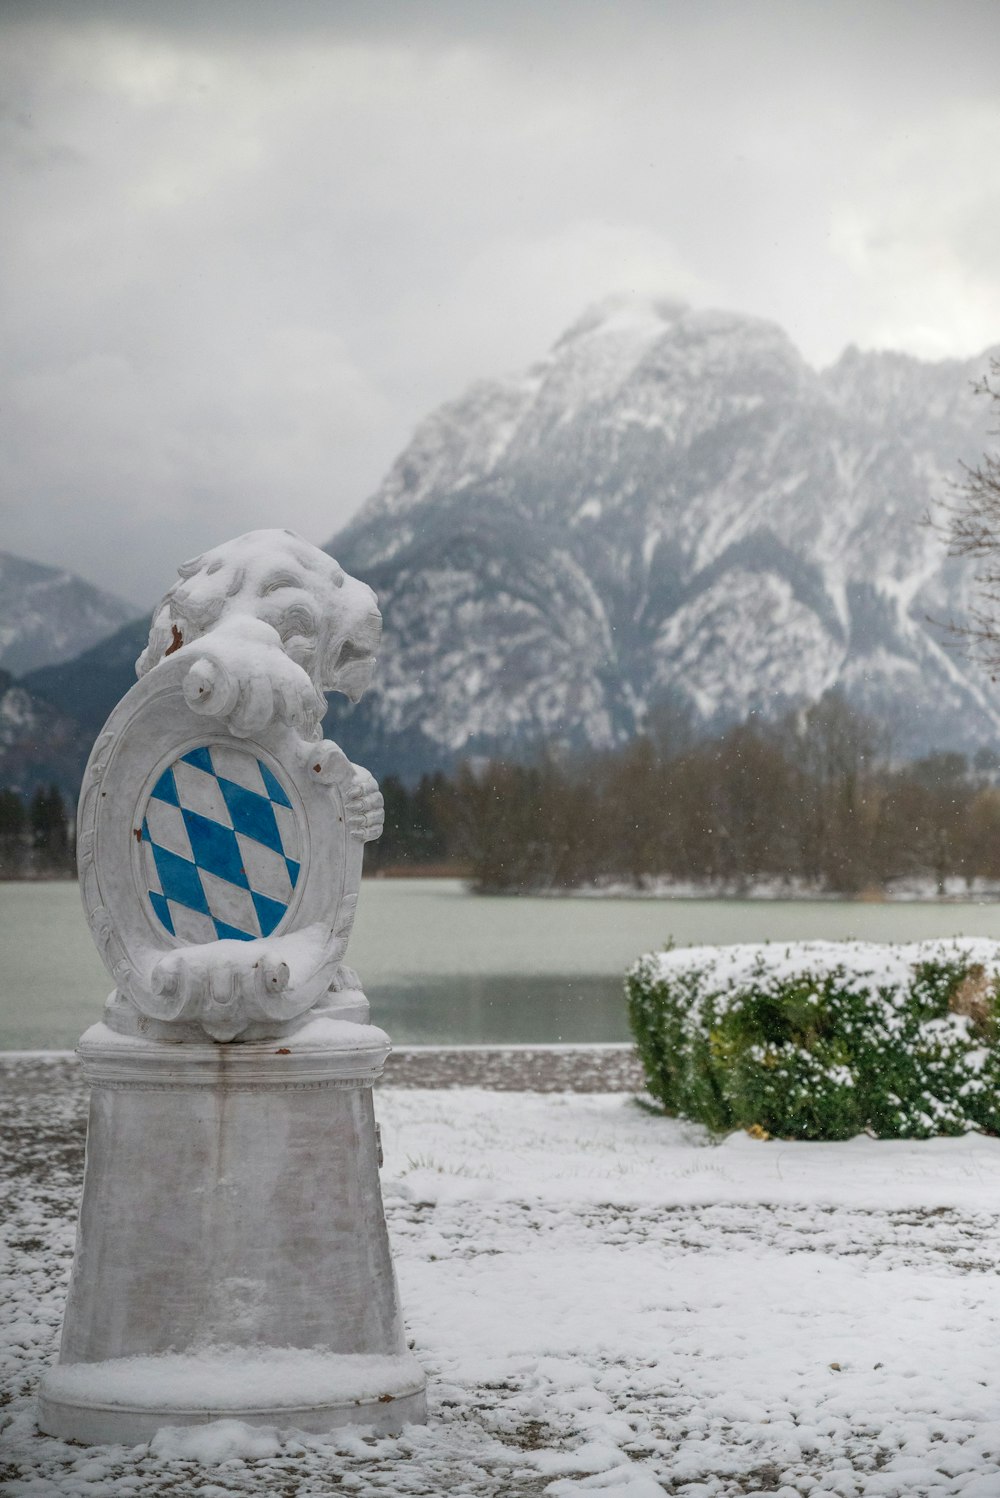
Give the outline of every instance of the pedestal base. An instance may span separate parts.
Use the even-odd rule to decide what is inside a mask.
[[[42,1383],[39,1424],[48,1433],[86,1442],[146,1440],[159,1426],[228,1418],[317,1432],[355,1422],[386,1431],[425,1417],[423,1374],[406,1346],[381,1199],[371,1086],[390,1048],[382,1030],[323,1018],[277,1041],[222,1044],[175,1043],[119,1034],[97,1024],[83,1036],[78,1051],[92,1089],[84,1191],[58,1367]]]
[[[384,1434],[396,1433],[407,1423],[426,1420],[425,1378],[419,1365],[410,1353],[394,1357],[342,1356],[258,1347],[251,1358],[243,1349],[201,1355],[163,1355],[57,1367],[45,1380],[39,1403],[39,1426],[44,1432],[87,1444],[137,1444],[148,1440],[163,1426],[191,1426],[219,1419],[235,1419],[249,1424],[319,1433],[349,1425],[360,1425]]]

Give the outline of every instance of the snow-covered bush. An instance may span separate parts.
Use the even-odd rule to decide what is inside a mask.
[[[713,1129],[756,1128],[784,1138],[842,1140],[868,1129],[880,1138],[913,1138],[978,1130],[1000,1132],[1000,942],[978,940],[889,946],[849,942],[700,947],[647,954],[632,967],[626,981],[630,1020],[652,1094],[668,1112],[700,1121]]]

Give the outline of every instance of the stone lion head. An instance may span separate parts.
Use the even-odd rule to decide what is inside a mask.
[[[318,692],[337,690],[356,703],[371,682],[381,631],[381,619],[375,594],[368,586],[346,573],[330,556],[288,529],[255,530],[201,554],[179,568],[179,580],[165,595],[153,616],[148,643],[136,664],[137,676],[143,676],[166,656],[204,636],[225,620],[244,615],[263,621],[275,630],[285,654],[305,670]]]

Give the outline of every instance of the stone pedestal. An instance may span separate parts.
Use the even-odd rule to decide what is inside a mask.
[[[424,1374],[406,1347],[381,1198],[371,1089],[389,1050],[385,1032],[368,1025],[317,1017],[283,1038],[235,1045],[167,1041],[120,1034],[99,1023],[85,1033],[78,1049],[92,1090],[84,1196],[58,1365],[42,1385],[39,1424],[51,1434],[78,1441],[137,1443],[163,1425],[196,1423],[223,1417],[317,1432],[353,1422],[386,1431],[425,1417]]]

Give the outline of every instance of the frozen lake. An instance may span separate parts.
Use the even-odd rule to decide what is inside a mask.
[[[629,1039],[622,995],[622,974],[635,957],[672,939],[678,944],[849,938],[908,941],[937,936],[1000,936],[1000,905],[980,903],[943,904],[592,898],[494,898],[469,895],[457,880],[375,880],[364,883],[348,959],[360,972],[371,1001],[374,1021],[385,1026],[398,1043],[610,1042]],[[98,1019],[110,982],[90,940],[74,882],[0,884],[0,1049],[71,1047],[88,1024]]]

